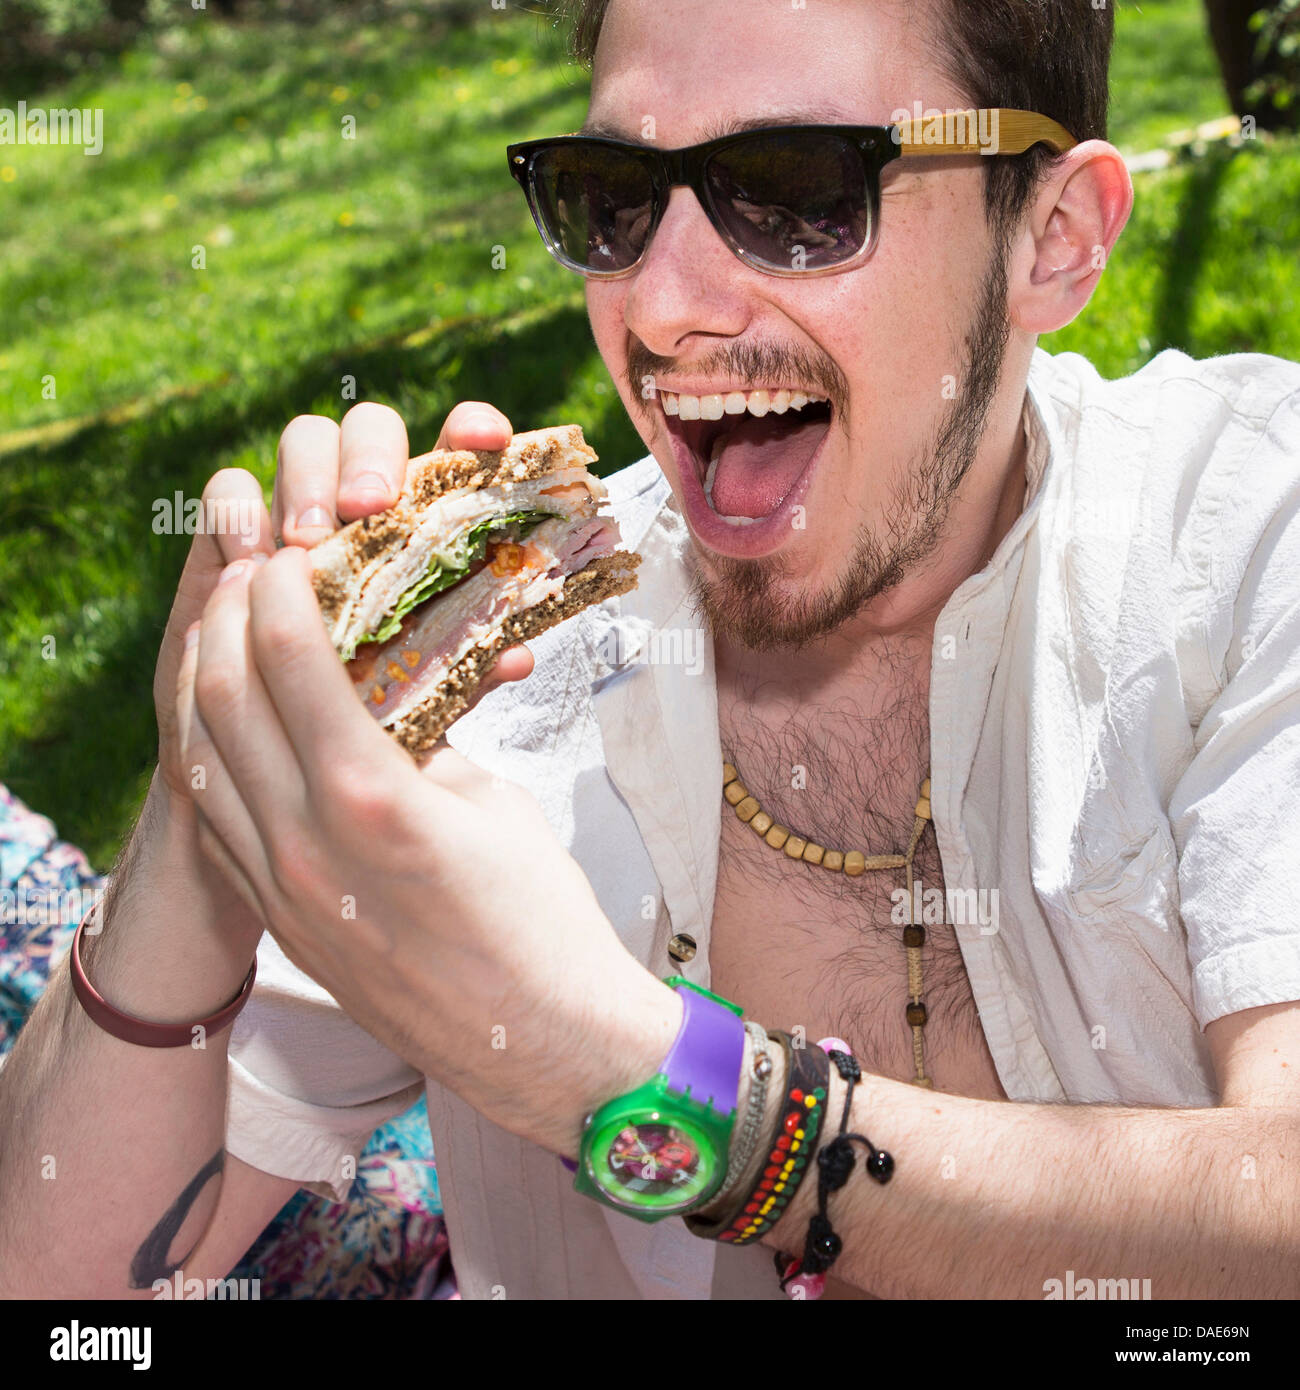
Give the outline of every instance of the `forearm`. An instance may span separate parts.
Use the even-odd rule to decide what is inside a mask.
[[[862,1145],[847,1185],[829,1197],[827,1213],[844,1246],[831,1274],[881,1298],[1045,1298],[1056,1279],[1150,1279],[1151,1298],[1295,1298],[1300,1290],[1300,1117],[1282,1110],[1232,1108],[1172,1110],[971,1101],[865,1075],[855,1090],[848,1131],[863,1134],[896,1157],[894,1178],[883,1187],[864,1175]],[[817,1168],[812,1165],[791,1208],[764,1240],[774,1248],[800,1254],[817,1197]],[[827,1127],[837,1131],[847,1086],[833,1069]]]
[[[66,958],[57,968],[0,1075],[0,1296],[141,1297],[194,1246],[215,1209],[223,1150],[229,1028],[200,1047],[150,1048],[125,1043],[95,1026],[75,999]],[[149,823],[145,813],[105,899],[100,933],[84,936],[83,966],[98,990],[118,1009],[155,1022],[181,1022],[206,1015],[234,996],[248,970],[257,938],[248,921],[219,923],[213,920],[222,895],[205,892],[181,838]]]

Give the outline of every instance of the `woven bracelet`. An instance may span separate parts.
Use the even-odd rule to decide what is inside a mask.
[[[818,1048],[794,1048],[787,1032],[768,1033],[781,1043],[787,1062],[786,1095],[756,1187],[726,1230],[717,1237],[721,1241],[736,1246],[751,1244],[774,1226],[789,1205],[806,1175],[822,1124],[829,1087],[829,1058]]]
[[[819,1296],[823,1277],[842,1252],[843,1242],[832,1226],[827,1209],[829,1194],[843,1188],[852,1171],[855,1157],[851,1143],[859,1142],[868,1150],[865,1173],[883,1186],[894,1172],[894,1160],[888,1152],[877,1148],[866,1135],[847,1132],[854,1088],[861,1078],[861,1068],[851,1054],[831,1048],[827,1056],[847,1083],[847,1088],[839,1131],[818,1153],[818,1209],[811,1217],[802,1255],[792,1261],[782,1252],[775,1253],[774,1262],[782,1290],[789,1293],[793,1281],[816,1279],[816,1287],[811,1296]]]
[[[750,1083],[745,1117],[737,1143],[732,1152],[724,1183],[724,1189],[738,1183],[744,1176],[759,1140],[766,1106],[767,1084],[773,1069],[768,1053],[769,1040],[765,1028],[750,1019],[745,1025],[751,1044]]]

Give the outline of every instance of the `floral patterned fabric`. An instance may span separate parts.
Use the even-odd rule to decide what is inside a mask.
[[[458,1295],[445,1229],[423,1096],[409,1111],[377,1129],[363,1152],[347,1203],[336,1203],[299,1189],[232,1271],[230,1278],[258,1279],[261,1299],[457,1299]],[[0,1061],[7,1054],[50,976],[68,949],[80,915],[67,909],[75,896],[101,893],[108,880],[95,872],[80,848],[58,839],[55,827],[0,784]]]

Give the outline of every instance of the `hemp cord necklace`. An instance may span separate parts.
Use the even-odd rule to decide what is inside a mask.
[[[772,848],[783,852],[788,858],[856,878],[865,871],[906,868],[908,921],[902,936],[907,955],[909,1001],[906,1007],[906,1022],[911,1030],[915,1075],[909,1083],[929,1090],[933,1081],[925,1074],[923,1032],[928,1014],[922,996],[922,949],[925,939],[925,927],[914,921],[913,857],[928,821],[932,820],[929,775],[923,780],[914,814],[914,826],[906,853],[869,856],[857,851],[828,850],[774,822],[740,780],[736,767],[731,762],[723,761],[723,797],[741,819]]]

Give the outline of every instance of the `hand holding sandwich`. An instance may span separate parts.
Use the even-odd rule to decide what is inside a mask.
[[[339,519],[350,521],[386,507],[399,493],[408,463],[406,431],[397,413],[379,404],[361,403],[338,422],[315,416],[298,416],[281,435],[272,508],[268,515],[259,481],[245,469],[225,468],[211,476],[202,494],[205,515],[252,514],[257,522],[250,530],[216,527],[196,531],[176,592],[156,663],[153,691],[159,733],[158,768],[125,866],[127,879],[150,874],[153,860],[172,883],[184,875],[189,895],[205,905],[204,917],[221,918],[221,931],[238,956],[251,956],[262,927],[245,912],[230,885],[238,880],[237,868],[195,814],[193,773],[182,757],[176,719],[176,690],[185,634],[201,617],[225,567],[236,560],[275,555],[277,539],[308,548],[335,532]],[[490,405],[465,401],[451,411],[436,442],[439,448],[497,448],[510,441],[510,422]],[[476,692],[479,698],[496,685],[529,675],[534,664],[526,646],[507,648]],[[237,981],[248,966],[233,965]]]
[[[672,1042],[681,1011],[677,997],[627,954],[579,868],[525,790],[486,774],[440,742],[421,769],[412,759],[411,739],[385,728],[341,660],[352,638],[322,624],[315,553],[291,542],[263,563],[235,565],[213,592],[179,670],[177,710],[185,766],[205,770],[194,804],[239,871],[241,891],[293,962],[325,986],[356,1021],[413,1065],[446,1083],[495,1122],[556,1151],[574,1155],[584,1113],[652,1072]],[[593,522],[575,505],[566,512],[548,496],[551,520],[533,523],[545,539],[536,583],[504,567],[501,590],[516,594],[522,617],[557,600],[543,596],[557,556],[591,554],[570,539],[592,535]],[[402,552],[439,531],[434,522],[469,489],[511,526],[521,510],[496,499],[500,470],[429,499]],[[280,509],[286,540],[302,538],[292,516],[296,499],[286,485]],[[450,541],[433,545],[437,565],[465,555]],[[430,676],[416,714],[446,695]],[[518,486],[539,490],[520,467]],[[429,717],[405,724],[429,732]],[[458,649],[443,642],[448,663]]]

